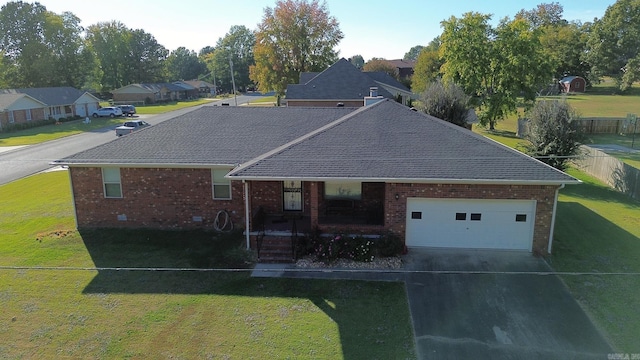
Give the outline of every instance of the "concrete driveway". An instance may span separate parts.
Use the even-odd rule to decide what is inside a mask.
[[[257,266],[253,276],[398,281],[405,282],[414,331],[418,359],[606,359],[613,351],[556,275],[549,274],[550,268],[544,261],[524,252],[512,252],[411,249],[403,259],[404,265],[402,271],[343,271],[339,269],[318,271],[298,271],[278,265],[264,264]]]
[[[543,275],[551,270],[543,260],[535,258],[528,253],[516,252],[425,250],[413,250],[406,258],[406,286],[416,341],[417,353],[420,359],[604,359],[613,351],[556,275]]]

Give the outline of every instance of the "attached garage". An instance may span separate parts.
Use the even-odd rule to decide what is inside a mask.
[[[532,200],[494,200],[460,199],[407,198],[406,245],[410,247],[427,247],[479,249],[532,250],[536,203]]]

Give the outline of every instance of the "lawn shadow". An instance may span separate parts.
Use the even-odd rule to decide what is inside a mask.
[[[549,259],[554,270],[574,272],[636,272],[640,270],[635,257],[640,242],[640,238],[600,215],[580,203],[560,201],[557,208],[556,224],[554,233],[553,252]],[[635,207],[640,208],[636,202]]]
[[[640,209],[640,202],[621,192],[609,187],[588,182],[577,185],[571,185],[567,186],[560,191],[560,194],[575,197],[592,200],[607,202],[617,202],[629,208],[635,208]],[[626,176],[623,174],[612,174],[612,176]]]
[[[268,298],[290,298],[307,299],[328,316],[338,325],[343,356],[345,359],[362,358],[375,358],[382,354],[392,354],[390,358],[403,357],[413,352],[413,339],[404,284],[399,282],[379,282],[266,278],[254,278],[250,276],[251,265],[239,261],[240,255],[222,256],[234,252],[242,245],[243,236],[218,236],[214,233],[193,231],[180,232],[174,231],[101,229],[103,230],[81,230],[80,234],[91,257],[98,270],[97,274],[83,290],[83,294],[158,294],[215,295]],[[217,271],[211,268],[228,268]]]

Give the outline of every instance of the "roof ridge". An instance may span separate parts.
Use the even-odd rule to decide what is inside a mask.
[[[235,168],[226,175],[228,176],[232,176],[236,173],[245,169],[271,156],[279,153],[289,148],[328,130],[347,121],[353,117],[367,111],[376,106],[390,100],[388,99],[384,99],[371,105],[362,107],[347,114],[319,128],[299,137],[272,150],[258,156],[246,162]]]

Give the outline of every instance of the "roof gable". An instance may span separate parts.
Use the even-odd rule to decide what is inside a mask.
[[[30,109],[47,106],[47,105],[38,100],[33,98],[26,94],[16,93],[0,93],[0,111],[10,110],[17,110]]]
[[[28,88],[12,89],[0,90],[0,93],[9,93],[26,94],[35,99],[49,106],[71,105],[85,93],[72,87],[49,87],[47,88]]]
[[[287,86],[287,91],[286,96],[287,100],[305,100],[309,99],[326,100],[360,100],[369,95],[369,91],[371,87],[378,87],[378,83],[364,73],[359,70],[345,59],[342,58],[325,70],[314,77],[304,84],[291,84]],[[383,88],[378,91],[378,95],[392,99],[393,95]],[[311,75],[303,75],[306,77]]]

